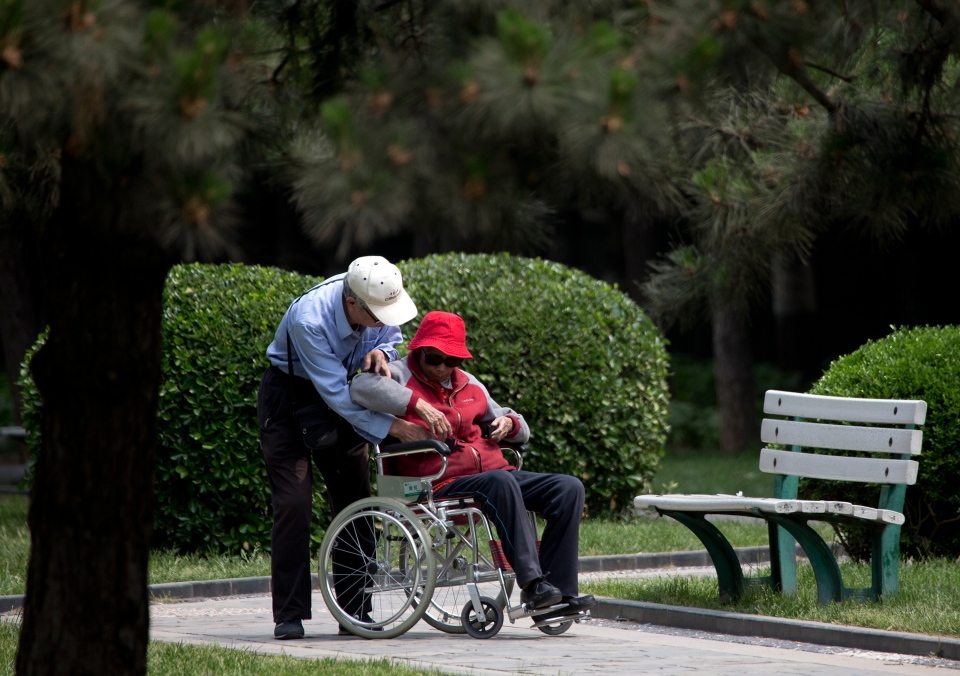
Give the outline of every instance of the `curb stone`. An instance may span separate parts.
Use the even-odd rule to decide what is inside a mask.
[[[960,660],[960,640],[937,636],[880,630],[722,611],[671,606],[652,603],[599,597],[596,609],[590,615],[601,619],[626,620],[642,623],[730,635],[759,637],[870,651]]]

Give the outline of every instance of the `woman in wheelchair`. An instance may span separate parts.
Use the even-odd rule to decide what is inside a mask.
[[[521,603],[532,609],[552,608],[533,620],[577,614],[596,605],[593,595],[578,596],[578,554],[579,528],[584,502],[584,488],[579,479],[571,476],[518,470],[507,462],[500,450],[501,443],[523,443],[529,439],[529,429],[522,416],[511,409],[499,406],[475,377],[458,368],[463,360],[473,358],[467,347],[464,321],[456,314],[436,311],[426,314],[410,344],[408,357],[390,363],[391,379],[374,373],[361,373],[352,379],[350,388],[352,400],[363,407],[392,414],[408,422],[424,427],[452,447],[446,471],[433,485],[436,498],[471,496],[479,503],[485,516],[494,524],[503,543],[504,552],[521,588]],[[394,457],[394,473],[409,476],[426,476],[440,471],[441,459],[435,453]],[[538,552],[537,535],[526,511],[538,512],[546,522]]]

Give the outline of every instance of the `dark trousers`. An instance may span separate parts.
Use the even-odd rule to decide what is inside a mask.
[[[584,487],[578,478],[560,474],[545,474],[526,471],[495,470],[458,478],[437,491],[437,497],[472,496],[480,503],[482,512],[494,525],[501,539],[506,557],[516,574],[518,583],[522,586],[528,582],[542,576],[558,587],[564,596],[576,596],[578,592],[578,559],[579,527],[584,505]],[[527,515],[528,510],[540,514],[546,521],[538,555],[536,545],[537,535]]]
[[[366,443],[344,419],[338,421],[338,442],[329,448],[311,453],[303,444],[301,431],[294,415],[288,376],[277,367],[270,367],[263,374],[258,395],[258,415],[261,446],[265,459],[272,497],[273,518],[271,559],[273,610],[274,622],[311,618],[311,579],[310,524],[312,509],[312,460],[325,482],[329,502],[334,516],[354,501],[371,495],[370,472]],[[363,566],[361,553],[339,553],[334,551],[334,580],[338,603],[350,613],[360,612],[361,592],[347,584],[338,569],[355,570]],[[309,380],[295,378],[294,396],[299,406],[309,403],[307,397],[319,397]]]

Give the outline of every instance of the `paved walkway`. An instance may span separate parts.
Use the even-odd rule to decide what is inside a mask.
[[[676,630],[669,632],[641,630],[641,625],[590,620],[582,622],[559,637],[549,637],[521,622],[506,624],[498,635],[488,641],[444,634],[421,623],[397,639],[374,641],[337,636],[337,623],[327,612],[319,593],[313,594],[314,619],[305,622],[307,638],[296,641],[273,640],[269,595],[256,595],[200,601],[156,604],[151,605],[151,639],[190,643],[212,643],[270,654],[284,654],[305,658],[342,657],[364,659],[387,657],[412,666],[441,669],[446,672],[482,675],[529,674],[676,674],[696,671],[719,675],[774,674],[833,674],[851,676],[882,673],[901,674],[932,674],[940,661],[923,662],[921,658],[854,651],[834,651],[795,644],[789,647],[769,642],[737,642]]]
[[[337,636],[337,623],[327,611],[319,591],[312,595],[314,618],[305,623],[306,639],[291,641],[275,641],[267,577],[156,586],[155,594],[206,597],[151,602],[151,640],[197,644],[216,644],[268,654],[285,654],[301,658],[390,658],[404,664],[456,674],[494,675],[641,674],[683,674],[701,672],[724,676],[821,674],[851,676],[866,674],[934,674],[933,669],[960,671],[960,661],[928,656],[937,652],[958,659],[960,644],[957,640],[838,626],[632,602],[603,601],[594,614],[560,636],[548,636],[530,627],[530,620],[506,621],[499,635],[487,640],[444,634],[421,622],[399,638],[373,641]],[[602,571],[603,567],[621,563],[608,556],[581,560],[582,580],[603,576],[644,577],[674,575],[714,575],[713,566],[690,566],[704,557],[695,552],[665,554],[672,567]],[[17,616],[16,608],[1,614],[9,620]],[[15,603],[17,597],[0,597]]]
[[[269,654],[284,654],[304,658],[334,657],[364,659],[387,657],[411,666],[440,669],[447,673],[503,676],[509,674],[683,674],[698,672],[729,676],[823,674],[850,676],[873,674],[933,674],[936,668],[960,668],[960,663],[930,658],[831,648],[776,640],[724,636],[624,622],[591,619],[581,622],[561,636],[549,636],[529,627],[529,620],[506,621],[499,635],[487,640],[444,634],[422,622],[396,639],[369,641],[355,637],[337,637],[337,626],[317,591],[313,596],[314,619],[305,622],[306,639],[280,642],[274,639],[269,595],[259,594],[193,601],[155,603],[151,604],[151,639],[187,643],[212,643]]]

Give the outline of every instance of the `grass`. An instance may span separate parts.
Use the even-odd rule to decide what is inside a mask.
[[[444,673],[437,670],[416,669],[393,663],[386,659],[360,661],[349,659],[328,658],[309,660],[285,656],[259,654],[245,649],[234,649],[213,645],[192,645],[152,642],[148,646],[148,674],[157,674],[183,676],[205,676],[217,674],[243,674],[247,676],[302,676],[328,674],[332,673],[341,676],[426,676]],[[0,676],[13,676],[20,627],[14,622],[0,621]]]
[[[661,466],[654,479],[653,484],[655,493],[691,493],[714,494],[718,493],[735,494],[739,491],[749,497],[772,497],[774,477],[758,470],[759,448],[755,451],[731,454],[724,454],[717,451],[710,451],[670,448],[661,461]]]
[[[18,495],[0,495],[0,595],[22,594],[25,585],[30,543],[29,531],[27,527],[27,499]]]
[[[626,521],[587,520],[581,525],[580,555],[622,554],[703,549],[702,545],[689,530],[670,519],[637,518]],[[185,554],[173,552],[153,552],[150,559],[149,584],[265,576],[270,575],[270,557],[261,551],[242,556]],[[26,525],[26,499],[21,496],[0,496],[0,596],[24,593],[29,547],[29,535]],[[753,546],[766,544],[766,526],[750,523],[725,522],[720,526],[735,546]]]
[[[643,579],[609,579],[581,585],[581,592],[623,599],[840,624],[878,629],[960,637],[960,566],[956,561],[940,559],[919,562],[905,561],[900,567],[900,593],[895,597],[875,603],[848,603],[817,605],[815,581],[810,565],[798,564],[798,594],[794,597],[785,597],[768,590],[750,589],[739,603],[720,604],[716,580],[709,578],[683,577]],[[870,564],[845,563],[841,567],[846,586],[865,587],[870,585]]]

